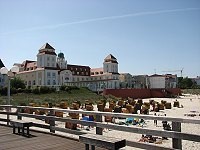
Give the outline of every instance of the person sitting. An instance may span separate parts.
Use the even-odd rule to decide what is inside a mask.
[[[142,136],[139,141],[140,142],[149,142],[148,138],[142,134]]]

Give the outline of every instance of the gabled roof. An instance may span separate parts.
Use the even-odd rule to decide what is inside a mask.
[[[2,61],[1,60],[0,58],[0,68],[5,67]]]
[[[104,59],[117,59],[111,54],[110,54]]]
[[[38,50],[49,49],[55,50],[50,44],[46,43]]]
[[[106,62],[113,63],[117,63],[118,65],[117,59],[111,54],[109,54],[104,60],[104,62],[108,63]]]

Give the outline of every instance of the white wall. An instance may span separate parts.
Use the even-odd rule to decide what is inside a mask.
[[[38,68],[47,67],[56,67],[56,55],[44,54],[38,54],[37,57],[37,66]]]
[[[54,86],[58,85],[58,71],[56,70],[45,70],[45,85],[50,86]]]
[[[151,88],[165,88],[165,77],[161,77],[157,76],[155,77],[149,77],[150,87]]]
[[[103,64],[103,71],[104,73],[109,72],[113,72],[118,73],[118,64],[117,63],[105,62]]]
[[[60,80],[59,84],[62,85],[68,82],[72,82],[72,72],[68,70],[63,70],[65,71],[61,71],[60,74]]]

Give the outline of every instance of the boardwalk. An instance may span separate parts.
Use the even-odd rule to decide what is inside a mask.
[[[12,128],[3,126],[0,125],[0,150],[33,150],[31,149],[38,150],[84,150],[84,144],[80,143],[80,142],[62,137],[53,135],[36,132],[31,131],[31,136],[30,138],[24,137],[20,135],[14,134],[12,134]],[[101,148],[95,148],[98,150],[104,150]]]

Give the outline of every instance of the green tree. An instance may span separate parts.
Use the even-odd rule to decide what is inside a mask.
[[[12,78],[14,79],[11,79],[10,85],[11,83],[11,88],[20,89],[18,88],[25,89],[26,86],[25,85],[24,81],[21,79],[17,77]]]
[[[184,77],[179,77],[178,80],[178,87],[182,89],[186,89],[194,87],[194,83],[195,84],[192,80],[193,79],[187,78],[189,77],[183,78]]]

